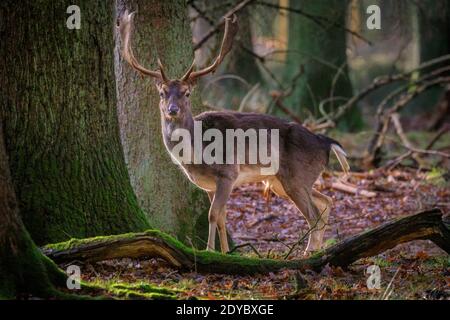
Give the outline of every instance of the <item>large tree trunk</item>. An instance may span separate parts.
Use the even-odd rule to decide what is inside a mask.
[[[5,299],[21,297],[26,298],[25,294],[31,294],[41,297],[48,297],[58,295],[58,293],[53,286],[56,285],[60,286],[64,284],[66,277],[56,266],[53,262],[42,254],[32,241],[20,218],[15,193],[11,181],[7,158],[4,143],[2,123],[0,118],[0,299]]]
[[[82,237],[142,230],[149,227],[146,217],[139,207],[130,183],[120,142],[116,108],[116,94],[114,78],[114,4],[110,1],[76,1],[81,10],[81,30],[69,30],[66,26],[66,20],[69,16],[66,11],[71,1],[29,1],[19,2],[2,1],[0,5],[0,25],[2,44],[0,48],[0,85],[1,89],[0,100],[4,122],[5,140],[13,181],[19,201],[23,221],[33,240],[39,244],[65,240],[72,237]]]
[[[348,73],[346,51],[346,33],[344,29],[346,22],[347,1],[337,0],[310,0],[308,1],[290,1],[290,6],[316,16],[325,17],[320,26],[312,20],[294,12],[289,12],[289,25],[288,48],[284,81],[288,84],[299,71],[301,65],[304,65],[304,73],[291,97],[287,98],[285,102],[291,109],[303,116],[308,115],[307,109],[316,116],[321,116],[318,108],[321,101],[331,96],[348,98],[352,96],[352,87]],[[354,107],[342,120],[340,125],[349,129],[355,129],[361,126],[362,120],[359,110]],[[333,83],[337,74],[339,75],[334,86]],[[341,100],[334,103],[334,108],[339,104]]]
[[[207,235],[209,201],[206,194],[189,182],[182,172],[172,161],[166,150],[162,140],[158,93],[151,78],[143,78],[125,63],[120,54],[119,36],[117,39],[115,52],[119,118],[123,146],[132,184],[142,207],[146,212],[150,222],[154,227],[170,233],[187,244],[194,243],[203,246]],[[117,11],[118,16],[127,8],[131,11],[137,11],[132,45],[139,62],[148,67],[157,68],[156,59],[159,57],[163,63],[170,78],[181,77],[192,62],[193,57],[191,33],[187,17],[187,7],[185,1],[127,0],[117,0]],[[194,89],[192,100],[194,114],[202,111],[199,95]]]

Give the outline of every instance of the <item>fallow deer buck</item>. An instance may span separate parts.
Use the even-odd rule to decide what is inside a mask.
[[[220,112],[205,112],[193,117],[191,110],[190,93],[197,79],[215,71],[231,48],[233,39],[237,32],[237,24],[236,17],[226,19],[224,34],[219,55],[210,66],[194,72],[194,63],[181,78],[175,80],[167,78],[160,60],[158,58],[159,70],[155,71],[147,69],[138,63],[131,48],[132,23],[134,13],[129,14],[127,10],[119,20],[119,29],[122,41],[122,56],[140,74],[156,78],[156,87],[160,95],[160,109],[163,139],[168,152],[174,157],[172,153],[175,143],[171,138],[173,133],[180,128],[193,133],[195,121],[201,121],[207,124],[208,128],[215,128],[225,135],[226,129],[252,129],[279,130],[279,171],[270,175],[261,175],[262,163],[250,164],[243,163],[221,164],[206,164],[178,163],[191,182],[208,193],[211,204],[209,212],[209,233],[207,249],[214,250],[216,230],[218,228],[221,250],[225,253],[229,251],[226,230],[226,203],[233,188],[245,183],[262,182],[277,195],[291,200],[306,219],[310,228],[309,240],[305,253],[320,249],[332,202],[330,198],[313,189],[313,184],[328,163],[330,149],[333,150],[344,171],[348,172],[349,168],[344,151],[338,142],[322,135],[316,135],[297,123],[289,122],[270,115],[226,111]],[[194,142],[189,140],[189,146],[194,149]],[[207,142],[201,141],[201,147],[205,148]]]

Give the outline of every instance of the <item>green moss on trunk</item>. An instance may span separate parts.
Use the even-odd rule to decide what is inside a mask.
[[[141,211],[130,184],[120,143],[116,106],[116,91],[114,77],[114,5],[112,1],[91,1],[83,0],[76,3],[81,8],[81,30],[70,30],[66,27],[67,7],[73,3],[69,1],[30,0],[21,2],[2,1],[0,5],[0,27],[2,38],[0,68],[2,72],[0,78],[0,104],[5,127],[5,141],[14,184],[21,208],[21,214],[25,225],[34,241],[39,244],[65,240],[72,237],[82,237],[142,230],[149,227],[146,217]]]
[[[0,298],[7,299],[13,299],[19,297],[26,298],[28,294],[43,298],[56,297],[63,297],[64,295],[55,288],[58,286],[65,286],[66,275],[49,259],[41,254],[39,250],[34,244],[25,229],[22,227],[15,230],[18,234],[11,234],[0,240]]]
[[[59,296],[63,295],[53,287],[65,284],[66,276],[56,266],[53,262],[41,253],[32,241],[28,233],[25,229],[19,215],[16,197],[11,180],[9,168],[4,142],[3,128],[1,118],[0,121],[0,299],[10,299],[23,296],[30,294],[41,297]]]

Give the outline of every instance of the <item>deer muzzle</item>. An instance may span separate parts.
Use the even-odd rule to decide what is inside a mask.
[[[168,114],[171,116],[176,116],[178,114],[179,110],[180,110],[178,106],[174,104],[170,104],[168,108]]]

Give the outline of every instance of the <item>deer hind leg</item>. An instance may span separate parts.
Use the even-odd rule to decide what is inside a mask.
[[[216,229],[219,228],[219,238],[221,246],[221,250],[224,254],[229,251],[229,248],[227,238],[225,222],[226,222],[226,203],[232,190],[233,185],[232,181],[223,179],[218,181],[216,187],[216,191],[212,199],[211,205],[208,216],[209,220],[209,231],[207,249],[211,251],[215,250],[215,245]]]
[[[297,208],[300,212],[305,218],[308,224],[309,228],[309,235],[308,242],[307,246],[305,250],[305,254],[314,251],[318,250],[321,248],[324,230],[326,225],[321,217],[321,213],[313,201],[312,190],[306,187],[291,187],[284,185],[284,189],[291,200],[295,204]]]
[[[212,203],[212,200],[213,202],[215,192],[213,191],[207,191],[207,192],[209,199],[210,203]]]
[[[285,199],[290,199],[283,187],[282,183],[277,179],[273,179],[269,181],[270,189],[278,196]]]
[[[323,236],[325,232],[327,224],[328,224],[329,214],[331,210],[332,204],[333,202],[331,198],[325,195],[314,189],[312,191],[312,199],[315,205],[318,209],[320,214],[320,218],[323,223],[323,228],[318,231],[319,233],[319,239],[320,247],[322,246],[323,240]]]

